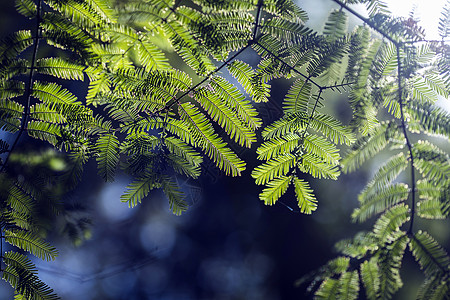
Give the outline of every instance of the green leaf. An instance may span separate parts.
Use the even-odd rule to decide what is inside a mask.
[[[223,100],[208,90],[203,88],[198,88],[194,93],[195,98],[208,113],[214,121],[216,121],[226,131],[229,136],[242,146],[250,147],[252,143],[256,141],[256,135],[252,130],[248,128],[237,118],[235,112],[225,105]]]
[[[355,140],[355,136],[348,127],[343,126],[339,121],[328,115],[316,113],[314,117],[310,122],[310,126],[315,130],[322,133],[334,143],[337,144],[343,144],[348,145],[352,144]]]
[[[315,294],[315,300],[334,300],[332,299],[338,300],[339,298],[338,294],[339,288],[340,287],[339,282],[337,279],[327,278],[327,279],[323,281],[318,290]]]
[[[161,186],[165,195],[169,198],[169,206],[172,211],[176,216],[180,215],[187,210],[188,206],[187,202],[183,199],[185,198],[183,193],[180,189],[178,185],[173,180],[173,179],[167,176],[163,176],[161,182]]]
[[[339,168],[335,165],[326,163],[321,158],[314,155],[310,153],[307,153],[302,156],[298,166],[303,172],[311,174],[315,178],[321,178],[337,180],[337,179],[340,174]]]
[[[31,18],[37,17],[36,16],[37,12],[37,8],[35,3],[31,0],[16,0],[15,3],[16,8],[18,12],[26,17]]]
[[[35,235],[29,232],[21,230],[4,230],[5,237],[5,241],[38,257],[44,260],[53,260],[58,256],[58,251],[52,246]]]
[[[397,238],[396,235],[404,233],[399,232],[400,228],[405,222],[409,221],[410,217],[409,207],[402,203],[387,210],[375,223],[373,231],[376,237],[378,237],[383,244],[391,242]]]
[[[213,128],[208,120],[196,107],[188,103],[185,103],[179,106],[179,112],[183,120],[187,124],[190,129],[190,134],[195,142],[195,146],[200,146],[206,153],[216,164],[216,165],[228,175],[237,176],[245,169],[245,163],[231,150],[226,146],[227,144],[215,133]]]
[[[379,290],[380,286],[380,282],[379,269],[377,264],[377,260],[375,258],[371,258],[371,259],[363,262],[360,268],[361,278],[365,288],[366,294],[367,299],[372,300],[376,300]]]
[[[359,221],[361,222],[366,220],[375,214],[381,213],[386,210],[386,209],[406,200],[409,195],[409,189],[407,185],[402,183],[396,183],[388,186],[373,190],[373,192],[366,194],[361,194],[358,198],[361,206],[353,211],[352,216],[353,221]]]
[[[418,216],[425,219],[446,219],[447,217],[445,213],[444,212],[444,204],[438,199],[429,199],[427,200],[421,201],[417,203],[417,209],[416,211]]]
[[[263,160],[268,160],[284,154],[291,153],[298,147],[300,138],[297,134],[292,134],[288,133],[281,138],[274,138],[270,140],[265,142],[257,149],[258,159]]]
[[[404,234],[391,244],[386,245],[386,249],[380,251],[377,257],[378,261],[380,281],[380,289],[379,298],[384,299],[391,299],[393,294],[399,290],[403,285],[400,275],[400,270],[401,264],[404,254],[405,249],[408,242],[408,237]]]
[[[257,167],[252,171],[251,175],[255,180],[256,184],[265,184],[277,177],[285,176],[290,170],[294,166],[296,159],[292,154],[286,154],[281,156],[281,155],[276,157]]]
[[[347,16],[343,10],[332,10],[329,15],[324,27],[323,33],[329,41],[333,41],[343,37],[346,33],[348,16],[347,18]]]
[[[376,128],[373,133],[366,137],[361,137],[355,144],[352,149],[341,161],[343,172],[347,173],[356,170],[360,166],[367,160],[371,158],[383,150],[387,146],[390,141],[388,138],[388,134],[391,129],[387,124],[382,124]]]
[[[294,177],[295,194],[296,194],[298,205],[300,209],[301,212],[306,214],[310,214],[317,209],[317,201],[313,193],[313,191],[310,187],[308,183],[302,179],[300,179],[296,177]]]
[[[36,65],[36,71],[42,74],[51,75],[61,79],[76,80],[84,80],[84,72],[90,70],[92,73],[92,68],[87,68],[83,66],[61,58],[45,58],[37,60]]]
[[[181,157],[194,166],[200,166],[203,160],[201,156],[190,146],[181,140],[174,137],[168,137],[164,139],[164,142],[169,151],[174,154]]]
[[[15,211],[26,215],[31,216],[34,210],[34,202],[32,196],[27,193],[21,188],[16,185],[12,185],[8,190],[8,194],[6,199],[6,203]]]
[[[334,144],[331,143],[323,137],[315,135],[306,135],[303,142],[307,153],[310,153],[315,156],[319,158],[326,163],[332,165],[338,165],[340,158],[339,151]]]
[[[359,286],[359,279],[357,270],[352,272],[346,272],[342,274],[339,280],[339,299],[348,300],[354,300],[358,298]]]
[[[279,198],[284,194],[285,194],[291,182],[293,177],[291,176],[282,176],[267,182],[266,184],[267,186],[260,195],[260,200],[265,201],[263,202],[267,205],[274,205]]]
[[[28,135],[37,139],[43,140],[48,142],[53,145],[56,145],[61,138],[61,127],[57,124],[47,123],[39,121],[29,121],[27,128]]]
[[[140,177],[135,180],[127,186],[127,191],[119,198],[123,202],[127,202],[129,207],[134,207],[144,199],[148,194],[152,190],[156,188],[160,188],[161,186],[160,180],[156,176],[156,174],[147,173]]]
[[[258,128],[263,124],[260,118],[258,118],[258,114],[257,110],[253,107],[249,101],[245,100],[245,96],[232,84],[221,77],[217,76],[211,78],[210,84],[214,91],[220,95],[220,99],[223,99],[228,107],[232,108],[237,114],[237,116],[245,125],[254,130]]]
[[[301,112],[301,113],[309,111],[307,110],[312,104],[308,103],[311,97],[311,83],[302,79],[297,79],[293,84],[289,90],[284,100],[283,105],[283,110],[285,114]]]
[[[97,140],[95,149],[96,149],[98,155],[96,159],[98,164],[98,171],[99,175],[103,177],[105,181],[113,181],[115,173],[115,170],[119,161],[119,142],[117,138],[114,134],[108,133],[103,135]]]
[[[33,263],[27,258],[21,254],[10,251],[4,254],[3,259],[4,263],[8,266],[3,270],[2,269],[3,274],[2,278],[6,281],[10,283],[15,290],[19,294],[14,297],[15,300],[55,300],[60,299],[53,291],[53,290],[40,280],[36,275],[37,271]]]
[[[410,250],[420,265],[424,272],[428,276],[433,275],[437,273],[448,273],[450,266],[450,258],[446,252],[429,234],[425,232],[420,231],[413,235],[410,240],[409,245]]]
[[[294,133],[299,132],[305,129],[307,125],[307,116],[303,113],[297,113],[295,114],[288,114],[284,116],[270,125],[265,128],[262,133],[262,137],[266,140],[276,137],[283,137],[290,133]]]

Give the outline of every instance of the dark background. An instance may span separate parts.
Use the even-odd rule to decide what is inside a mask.
[[[118,199],[131,179],[119,173],[114,183],[105,185],[97,175],[95,162],[91,161],[86,167],[82,183],[77,189],[65,196],[66,207],[78,209],[78,214],[89,216],[94,221],[88,237],[81,245],[74,246],[57,225],[48,237],[61,253],[55,262],[45,262],[35,259],[41,279],[53,288],[64,299],[125,299],[129,300],[140,299],[308,299],[312,296],[305,293],[305,286],[295,287],[295,281],[336,255],[333,250],[334,243],[341,239],[350,237],[365,226],[349,223],[351,211],[357,204],[357,195],[370,175],[373,163],[368,163],[362,171],[340,177],[339,181],[323,180],[310,182],[319,200],[318,210],[312,215],[297,214],[293,191],[289,191],[275,206],[266,206],[257,198],[262,188],[255,185],[249,174],[256,164],[255,144],[251,150],[234,149],[248,162],[247,170],[238,178],[226,177],[210,163],[206,163],[200,181],[189,181],[179,178],[191,204],[190,210],[181,216],[175,216],[170,213],[167,201],[161,193],[155,192],[138,207],[130,209]],[[13,0],[3,0],[0,15],[0,31],[2,36],[19,28],[27,28],[29,22],[15,12]],[[265,124],[280,116],[282,99],[288,88],[285,82],[273,82],[271,103],[257,105]],[[403,271],[406,287],[394,299],[412,299],[422,275],[407,255]],[[349,110],[345,96],[326,95],[328,107],[342,119],[348,122]],[[319,29],[332,6],[318,1],[310,15],[313,21],[310,25]],[[437,231],[436,238],[443,242],[448,241],[448,228],[441,222],[432,222]],[[13,292],[6,282],[0,285],[0,299],[12,299]],[[71,88],[74,93],[81,95],[86,87],[82,84],[78,91]],[[251,60],[252,52],[245,53]],[[365,228],[372,227],[369,221]]]

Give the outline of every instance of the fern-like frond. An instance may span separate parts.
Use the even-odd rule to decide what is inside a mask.
[[[143,200],[147,196],[150,191],[156,188],[160,188],[161,184],[160,180],[156,176],[156,174],[147,173],[142,176],[138,178],[131,183],[127,186],[127,190],[125,192],[119,199],[123,202],[127,202],[129,207],[134,207]]]
[[[169,151],[175,155],[178,156],[182,157],[184,159],[190,164],[194,166],[200,166],[203,160],[201,156],[190,146],[181,140],[177,138],[173,137],[167,137],[164,139],[164,143]]]
[[[366,255],[369,252],[371,252],[379,248],[378,240],[375,236],[373,232],[359,232],[351,239],[345,239],[338,242],[335,246],[336,250],[347,256],[359,259]]]
[[[8,59],[12,59],[16,57],[25,50],[33,44],[34,39],[31,33],[31,31],[27,30],[22,30],[3,38],[0,42],[0,57],[5,60]]]
[[[297,79],[293,84],[289,90],[284,100],[283,105],[283,111],[288,114],[291,113],[295,113],[299,112],[303,113],[307,113],[308,109],[311,104],[309,103],[311,96],[311,83],[302,79]]]
[[[315,294],[315,299],[320,300],[338,300],[339,298],[338,294],[339,288],[339,280],[331,278],[328,278],[324,280]]]
[[[315,130],[322,133],[324,135],[334,143],[337,144],[344,144],[348,145],[352,144],[355,140],[355,136],[348,127],[343,126],[339,121],[328,115],[319,113],[316,113],[314,117],[310,122],[310,127]]]
[[[303,37],[307,35],[312,34],[312,30],[304,25],[302,22],[294,22],[281,18],[275,18],[277,17],[269,19],[268,21],[262,21],[261,28],[262,33],[270,35],[278,40],[282,43],[287,43],[285,44],[291,45],[294,43],[298,43]]]
[[[73,187],[76,184],[81,180],[84,167],[84,164],[88,161],[88,157],[90,153],[90,150],[87,143],[83,143],[79,147],[75,147],[67,154],[70,164],[69,163],[70,168],[62,175],[62,179],[67,182],[69,187]]]
[[[346,272],[342,274],[339,280],[340,285],[339,290],[339,299],[348,300],[354,300],[358,298],[359,286],[359,280],[358,271],[354,271],[352,272]]]
[[[398,231],[402,225],[409,220],[409,207],[402,203],[387,210],[376,222],[374,226],[373,231],[375,235],[383,244],[393,242],[391,241],[396,240],[398,234],[404,234]]]
[[[340,171],[336,164],[329,164],[325,162],[319,157],[310,153],[307,153],[302,156],[298,166],[302,172],[309,173],[315,178],[321,178],[337,180],[338,176],[340,175]]]
[[[442,8],[441,15],[439,19],[438,32],[442,39],[447,38],[450,34],[450,5],[447,0],[446,5]]]
[[[334,41],[338,39],[343,37],[346,33],[347,27],[347,22],[348,18],[346,14],[343,10],[332,10],[329,15],[324,27],[323,33],[329,41]]]
[[[25,256],[25,255],[12,251],[7,251],[9,252],[4,253],[3,259],[6,265],[10,265],[21,269],[26,270],[32,274],[36,274],[37,270],[35,266],[30,259]]]
[[[105,22],[112,22],[116,21],[116,13],[113,8],[110,0],[86,0],[87,4],[88,3],[90,8]]]
[[[36,80],[34,83],[32,95],[38,98],[45,103],[48,103],[49,105],[68,104],[80,104],[75,95],[63,88],[59,85],[55,83],[43,83]]]
[[[84,71],[90,71],[86,67],[64,59],[60,58],[45,58],[37,60],[36,65],[36,70],[38,73],[50,75],[54,76],[61,79],[76,80],[84,80]]]
[[[214,131],[208,120],[196,107],[188,103],[184,103],[178,107],[179,109],[180,116],[190,129],[190,134],[195,140],[195,146],[200,146],[206,153],[216,164],[216,165],[228,175],[237,176],[245,169],[245,163],[231,150],[226,145],[226,144]]]
[[[308,116],[304,113],[297,113],[295,114],[288,114],[284,116],[278,120],[269,125],[265,127],[262,133],[262,137],[266,140],[274,138],[280,138],[287,135],[287,134],[292,133],[300,132],[306,128],[307,124]]]
[[[54,123],[61,124],[66,122],[66,118],[63,117],[60,112],[57,111],[47,106],[47,105],[43,103],[39,103],[30,107],[30,117],[35,120],[41,121],[49,123]]]
[[[205,75],[214,70],[215,66],[214,65],[206,54],[202,50],[198,42],[192,34],[181,24],[176,21],[170,21],[163,24],[163,28],[165,33],[168,37],[178,54],[182,57],[186,64],[199,74],[201,75]]]
[[[184,199],[184,194],[180,190],[178,186],[173,180],[173,179],[167,176],[163,176],[161,182],[161,186],[165,195],[169,200],[169,207],[175,215],[180,215],[187,210],[188,206],[187,202]]]
[[[425,219],[446,219],[448,216],[444,213],[445,205],[438,199],[426,199],[428,200],[421,201],[417,203],[417,215]]]
[[[416,78],[411,81],[412,93],[412,98],[419,101],[423,102],[434,103],[438,100],[438,95],[434,89],[427,84],[429,81],[428,82],[424,79],[419,77],[420,78]]]
[[[312,189],[310,187],[308,183],[302,179],[300,179],[296,177],[294,177],[294,182],[296,198],[297,198],[298,206],[299,207],[301,212],[306,214],[310,214],[317,209],[317,201]]]
[[[287,175],[287,174],[294,165],[296,161],[296,159],[293,155],[289,154],[280,155],[255,168],[250,175],[255,179],[256,184],[265,184],[274,179],[283,176]]]
[[[15,296],[14,300],[55,300],[60,299],[53,291],[53,290],[40,280],[36,275],[37,271],[33,263],[26,257],[16,252],[11,251],[4,253],[3,260],[7,266],[3,271],[2,269],[3,274],[2,278],[6,281],[10,283],[15,290],[15,291],[20,294]]]
[[[23,105],[11,100],[0,100],[0,129],[11,132],[16,132],[19,130],[24,109]]]
[[[33,214],[34,208],[34,200],[31,195],[25,192],[23,189],[16,185],[11,185],[8,190],[8,194],[6,199],[6,203],[15,211],[29,216]]]
[[[161,70],[159,71],[169,70],[171,67],[166,57],[162,51],[155,45],[150,42],[150,40],[139,40],[138,48],[139,62],[146,70]]]
[[[86,1],[67,0],[63,1],[52,0],[48,0],[47,3],[49,5],[54,9],[73,23],[83,28],[94,28],[102,22],[102,16],[97,13]],[[95,2],[90,1],[95,4]]]
[[[406,235],[404,235],[399,237],[396,241],[386,246],[386,248],[379,252],[378,257],[378,263],[380,279],[380,292],[378,297],[382,299],[391,299],[392,295],[402,287],[403,283],[400,276],[400,270],[401,264],[404,254],[405,249],[409,239]]]
[[[286,192],[289,186],[292,181],[293,176],[281,176],[279,177],[267,182],[266,186],[267,186],[262,192],[259,197],[266,205],[274,205],[279,198]]]
[[[304,137],[303,143],[307,153],[310,153],[324,161],[326,163],[332,165],[338,165],[340,158],[339,151],[334,144],[329,141],[323,137],[312,134]]]
[[[380,286],[380,280],[379,269],[377,264],[377,260],[374,256],[370,259],[363,262],[360,267],[361,279],[364,285],[366,297],[370,300],[376,300],[379,292]]]
[[[371,17],[377,15],[377,14],[381,14],[388,15],[392,13],[389,10],[388,6],[385,1],[379,0],[367,0],[369,1],[364,1],[366,4],[367,9],[369,12],[369,14]]]
[[[448,255],[444,249],[426,232],[419,231],[411,237],[409,244],[410,250],[424,271],[425,275],[429,276],[433,275],[437,273],[448,273],[450,269],[450,259]]]
[[[371,158],[383,150],[387,146],[390,141],[389,137],[391,132],[393,131],[391,127],[388,126],[388,124],[382,124],[376,128],[373,133],[366,137],[359,138],[352,148],[352,149],[341,161],[343,172],[347,173],[355,170],[367,160]],[[398,138],[396,137],[400,135],[397,133],[393,138]]]
[[[225,105],[223,100],[207,89],[202,88],[196,90],[194,93],[195,98],[208,113],[214,121],[216,121],[229,135],[233,139],[242,146],[250,147],[252,143],[256,141],[256,134],[238,119],[232,109]]]
[[[258,147],[257,151],[258,159],[263,160],[268,160],[276,157],[281,154],[282,155],[286,153],[290,153],[296,149],[299,145],[300,137],[296,134],[289,133],[280,138],[276,137],[265,142]]]
[[[27,126],[27,131],[28,135],[37,139],[43,140],[48,142],[53,145],[57,145],[61,138],[61,129],[58,124],[48,123],[43,122],[39,121],[30,121]]]
[[[410,101],[406,109],[408,116],[412,119],[409,123],[412,130],[422,131],[427,134],[432,135],[441,135],[450,138],[450,114],[445,110],[437,106],[426,103],[422,103],[415,101]]]
[[[268,98],[270,94],[270,86],[259,78],[253,69],[246,63],[239,60],[235,60],[226,66],[230,73],[243,87],[248,94],[251,95],[254,102],[267,102]]]
[[[358,198],[360,203],[360,207],[354,210],[352,214],[352,219],[355,221],[359,221],[361,222],[366,220],[375,214],[382,212],[398,203],[405,201],[408,197],[409,193],[408,185],[401,183],[397,183],[395,184],[389,185],[386,187],[372,189],[374,190],[370,193],[366,194],[361,194]]]
[[[52,246],[37,236],[29,232],[21,230],[5,230],[4,233],[5,237],[5,241],[38,257],[44,260],[53,260],[58,256],[58,251]]]
[[[436,146],[427,141],[420,141],[414,145],[413,150],[413,154],[416,158],[415,166],[422,174],[426,178],[431,181],[436,182],[440,182],[450,180],[450,159],[448,155]]]
[[[95,150],[97,151],[97,155],[98,171],[99,175],[103,177],[105,181],[112,181],[114,177],[115,172],[119,159],[119,142],[117,137],[113,134],[108,133],[103,135],[97,140]]]
[[[298,22],[306,22],[308,19],[307,13],[305,11],[295,4],[295,2],[290,0],[266,0],[264,2],[263,9],[269,13],[287,20],[294,20]]]
[[[176,155],[170,154],[169,154],[165,156],[166,162],[176,173],[192,178],[196,179],[200,176],[201,170],[199,166],[196,166],[190,163],[183,158]]]
[[[258,113],[255,108],[251,105],[249,101],[245,100],[245,96],[232,84],[221,77],[216,76],[211,79],[210,83],[214,91],[220,95],[220,98],[224,100],[226,104],[234,110],[241,121],[249,127],[254,130],[258,128],[263,124],[260,118],[258,118]]]
[[[30,19],[36,17],[37,13],[37,7],[35,3],[31,0],[16,0],[15,2],[16,10],[21,14]]]
[[[409,163],[407,159],[403,153],[400,153],[388,159],[388,161],[378,169],[371,180],[367,184],[363,191],[361,193],[363,196],[372,192],[373,192],[373,189],[382,188],[393,182],[401,173],[403,171],[408,167]]]
[[[138,154],[145,154],[150,152],[159,146],[160,140],[156,136],[148,134],[149,133],[140,132],[138,133],[132,133],[127,136],[125,142],[121,146],[121,151],[125,152],[127,155]],[[118,144],[116,140],[116,147]]]

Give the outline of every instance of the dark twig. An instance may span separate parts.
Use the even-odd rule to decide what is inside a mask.
[[[6,167],[6,166],[11,154],[14,150],[18,143],[23,133],[26,129],[26,127],[28,120],[30,107],[31,105],[32,89],[34,81],[34,74],[36,67],[35,67],[37,56],[38,49],[40,38],[39,39],[40,33],[41,12],[42,0],[38,0],[37,4],[36,19],[36,24],[34,30],[34,43],[29,74],[28,80],[24,95],[24,99],[26,99],[26,103],[23,114],[19,131],[10,149],[0,170],[2,173]]]

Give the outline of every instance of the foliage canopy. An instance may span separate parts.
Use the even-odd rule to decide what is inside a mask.
[[[106,181],[113,181],[118,167],[135,178],[120,198],[131,207],[137,206],[153,189],[162,189],[174,214],[182,214],[189,206],[173,176],[200,177],[203,160],[210,160],[227,175],[239,177],[248,165],[233,149],[257,145],[256,152],[262,163],[252,169],[251,175],[257,184],[264,186],[259,197],[266,205],[274,205],[290,188],[294,190],[300,213],[310,214],[316,210],[318,202],[305,174],[320,179],[338,179],[341,172],[351,172],[387,148],[391,157],[380,166],[359,196],[359,206],[352,214],[353,221],[362,222],[375,217],[373,229],[336,244],[341,255],[304,280],[312,282],[309,288],[317,299],[355,299],[363,295],[369,299],[390,299],[402,285],[399,271],[405,251],[410,251],[423,271],[425,277],[417,299],[450,299],[450,262],[448,254],[429,233],[416,228],[414,219],[448,219],[450,212],[449,188],[450,180],[449,155],[433,144],[435,135],[448,142],[450,136],[449,113],[435,105],[438,98],[450,96],[450,48],[447,42],[450,34],[450,2],[443,10],[439,25],[440,41],[428,41],[412,15],[409,19],[393,18],[380,0],[333,0],[340,8],[331,12],[320,34],[305,25],[307,13],[290,0],[192,1],[151,0],[111,2],[107,0],[16,0],[17,10],[31,22],[31,29],[15,32],[0,41],[0,129],[13,135],[13,144],[0,140],[1,165],[0,224],[3,241],[45,260],[55,259],[58,251],[44,240],[42,207],[48,207],[56,213],[60,211],[57,200],[62,193],[60,185],[73,187],[77,184],[87,160],[96,159],[99,175]],[[56,294],[40,280],[32,262],[18,251],[0,252],[2,278],[11,284],[20,299],[57,299]],[[65,154],[71,166],[63,171],[43,167],[42,161],[54,159],[42,157],[31,163],[31,154],[18,151],[19,139],[26,134],[32,138],[44,141]],[[284,78],[291,85],[283,99],[283,116],[266,125],[258,114],[257,103],[274,101],[271,96],[271,81]],[[346,126],[326,111],[325,91],[346,93],[352,109],[352,121]],[[79,97],[69,89],[73,82],[88,84],[87,92]],[[246,62],[243,52],[253,48],[260,60],[256,66]],[[358,17],[363,24],[347,32],[348,15]],[[351,7],[359,2],[366,5],[369,17],[363,17]],[[341,160],[339,144],[352,147]],[[27,172],[24,168],[38,168],[38,175]],[[77,227],[87,226],[81,219]]]

